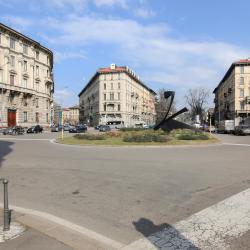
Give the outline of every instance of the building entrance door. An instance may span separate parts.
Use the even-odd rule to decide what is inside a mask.
[[[16,110],[10,110],[9,108],[8,113],[8,127],[16,126]]]

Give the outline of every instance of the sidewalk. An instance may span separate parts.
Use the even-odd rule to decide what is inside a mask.
[[[47,249],[52,250],[112,250],[113,248],[108,247],[102,244],[75,231],[46,219],[36,216],[28,214],[25,214],[13,211],[12,214],[11,227],[9,233],[13,233],[13,228],[16,226],[25,227],[25,231],[18,235],[18,236],[4,242],[0,242],[0,250],[43,250]],[[3,211],[0,207],[0,237],[3,233]]]
[[[57,250],[72,250],[74,249],[70,247],[36,230],[26,226],[23,227],[25,227],[25,231],[23,232],[18,236],[12,239],[0,243],[0,250],[42,250],[46,249]],[[13,229],[12,228],[12,224],[17,220],[20,215],[14,212],[12,215],[12,222],[10,230],[10,233]],[[4,210],[0,209],[0,229],[2,235],[3,221],[3,211]]]

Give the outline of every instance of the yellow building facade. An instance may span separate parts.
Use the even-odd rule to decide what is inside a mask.
[[[112,63],[110,67],[97,69],[97,71],[84,88],[79,95],[80,121],[94,126],[101,124],[113,125],[117,127],[130,127],[148,125],[153,125],[155,122],[155,97],[156,93],[151,89],[145,85],[133,71],[127,67],[119,67]]]
[[[232,64],[219,84],[214,90],[215,98],[214,100],[215,104],[215,119],[217,123],[224,120],[234,120],[236,126],[245,118],[250,116],[250,59],[242,59],[244,60],[237,61]]]

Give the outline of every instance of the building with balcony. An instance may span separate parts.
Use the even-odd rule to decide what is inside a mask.
[[[53,103],[53,97],[54,85],[52,72],[53,66],[53,53],[42,45],[26,36],[0,23],[0,105],[0,127],[19,125],[27,127],[32,125],[39,124],[46,127],[52,123],[53,117],[52,111]]]
[[[250,59],[245,59],[243,60],[237,61],[232,64],[220,82],[218,86],[214,89],[215,99],[214,98],[215,106],[215,111],[214,109],[215,117],[215,121],[217,124],[221,121],[226,120],[234,120],[237,126],[241,121],[250,116]]]
[[[79,116],[80,122],[86,123],[92,126],[103,124],[112,125],[118,127],[130,127],[146,125],[151,125],[155,123],[155,92],[144,84],[134,72],[127,67],[119,67],[112,63],[108,68],[99,68],[98,70],[79,94],[79,104],[80,112]]]

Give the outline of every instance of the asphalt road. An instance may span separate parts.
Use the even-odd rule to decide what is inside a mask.
[[[250,147],[239,144],[250,144],[250,137],[239,137],[228,135],[217,135],[224,144],[205,146],[182,146],[145,148],[139,147],[97,147],[78,147],[53,144],[48,140],[59,135],[47,133],[40,135],[28,135],[16,137],[0,136],[0,156],[1,162],[0,175],[10,180],[10,203],[19,206],[47,212],[59,216],[97,232],[115,240],[126,244],[151,233],[164,223],[171,224],[183,219],[192,214],[250,187]],[[141,232],[136,225],[142,221],[147,222],[156,227],[145,227]]]

